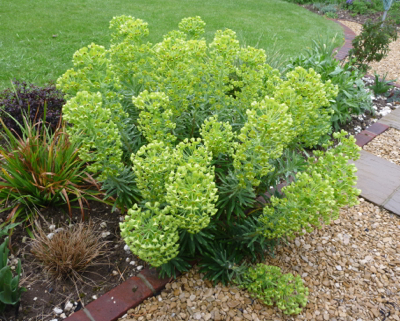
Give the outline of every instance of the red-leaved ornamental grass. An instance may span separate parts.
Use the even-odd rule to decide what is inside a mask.
[[[64,126],[60,126],[51,132],[39,122],[32,124],[25,119],[20,126],[22,134],[18,135],[14,132],[10,131],[0,118],[3,128],[2,136],[5,142],[0,147],[0,203],[4,208],[0,211],[10,211],[7,220],[15,221],[19,215],[24,215],[26,219],[31,216],[35,209],[50,206],[60,206],[67,203],[70,216],[72,215],[71,202],[78,201],[80,208],[83,219],[84,217],[84,203],[89,206],[88,199],[101,201],[100,187],[93,177],[85,171],[85,164],[78,156],[78,146],[70,142]]]

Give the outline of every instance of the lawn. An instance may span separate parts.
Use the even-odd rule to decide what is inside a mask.
[[[185,17],[199,15],[206,23],[206,37],[208,41],[212,39],[213,34],[217,29],[230,28],[236,31],[241,44],[254,46],[271,51],[275,44],[283,55],[294,55],[311,44],[312,40],[320,35],[331,37],[338,33],[341,40],[343,33],[340,27],[333,22],[310,12],[296,5],[276,0],[193,0],[189,1],[175,0],[164,1],[156,0],[137,0],[133,1],[111,0],[72,0],[68,1],[56,0],[17,0],[3,2],[0,8],[0,18],[2,22],[0,26],[0,89],[10,86],[10,80],[14,78],[40,84],[55,80],[72,65],[72,55],[76,50],[93,42],[107,46],[109,39],[108,23],[113,16],[124,14],[140,18],[148,22],[150,31],[149,42],[161,41],[163,33],[176,28],[180,20]]]

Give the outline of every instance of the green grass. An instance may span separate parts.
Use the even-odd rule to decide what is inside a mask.
[[[113,16],[124,14],[143,19],[149,23],[150,35],[148,39],[152,42],[160,41],[166,32],[177,28],[179,21],[185,17],[199,15],[206,23],[206,39],[210,41],[216,29],[230,28],[236,31],[242,45],[249,45],[270,50],[275,43],[283,55],[294,55],[311,44],[312,40],[320,35],[332,37],[337,33],[342,40],[343,33],[340,27],[334,23],[293,4],[277,0],[127,0],[15,0],[13,1],[3,1],[0,7],[0,71],[0,89],[10,86],[10,80],[14,78],[31,82],[40,85],[50,81],[54,81],[68,69],[72,67],[72,55],[76,50],[93,42],[107,47],[110,39],[108,25]]]

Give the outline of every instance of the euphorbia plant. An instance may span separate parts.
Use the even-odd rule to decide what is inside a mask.
[[[74,56],[74,69],[68,70],[58,81],[58,87],[64,91],[68,100],[63,110],[65,119],[73,126],[68,127],[72,140],[79,140],[81,144],[81,158],[91,163],[90,169],[100,174],[100,178],[130,204],[128,195],[141,200],[129,210],[121,229],[122,236],[134,253],[162,271],[171,272],[171,265],[184,270],[187,261],[196,256],[201,258],[203,269],[209,279],[227,281],[244,271],[238,267],[244,260],[257,261],[273,248],[279,238],[293,235],[336,218],[340,206],[356,204],[354,165],[347,162],[358,157],[358,149],[352,137],[346,138],[346,133],[335,134],[339,144],[334,148],[326,144],[310,158],[309,148],[326,142],[331,126],[331,102],[338,89],[329,82],[323,83],[316,72],[298,67],[283,76],[265,63],[265,50],[241,46],[232,30],[217,31],[210,45],[202,37],[205,23],[198,17],[182,19],[178,30],[168,32],[161,43],[151,44],[145,40],[148,33],[147,24],[139,19],[123,16],[111,20],[112,42],[109,49],[93,44],[78,51]],[[285,180],[289,185],[283,194],[277,191],[276,186]],[[267,200],[262,206],[256,199],[260,194]]]

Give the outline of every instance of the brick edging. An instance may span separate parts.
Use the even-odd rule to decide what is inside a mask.
[[[341,60],[345,59],[348,55],[348,53],[352,47],[352,42],[356,35],[351,29],[343,24],[337,20],[333,19],[328,19],[335,22],[340,25],[341,25],[344,30],[345,43],[342,47],[338,47],[333,50],[338,50],[338,51],[335,57],[336,59]]]
[[[356,140],[356,144],[361,147],[362,147],[368,143],[374,138],[385,131],[390,127],[386,125],[378,122],[376,122],[370,126],[366,129],[360,132],[359,134],[355,135]]]
[[[121,317],[129,310],[137,306],[146,299],[156,294],[164,288],[166,284],[170,282],[173,278],[158,278],[158,272],[153,268],[146,268],[137,276],[131,277],[119,285],[88,304],[80,310],[74,313],[64,320],[67,321],[114,321]]]

